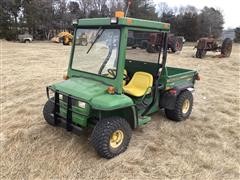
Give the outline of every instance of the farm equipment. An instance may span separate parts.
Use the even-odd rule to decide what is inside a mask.
[[[167,118],[176,121],[182,121],[188,118],[191,114],[193,103],[193,97],[192,92],[194,89],[195,80],[199,80],[199,76],[197,72],[193,70],[170,67],[166,67],[167,53],[167,36],[171,25],[166,23],[123,17],[80,19],[74,23],[75,32],[68,70],[67,74],[64,78],[64,81],[47,86],[46,90],[48,99],[43,109],[43,115],[47,123],[54,126],[60,126],[77,133],[83,131],[88,128],[93,128],[90,139],[91,143],[99,155],[105,158],[113,158],[126,150],[130,141],[132,134],[132,130],[151,121],[151,115],[159,111],[159,109],[164,109]],[[127,38],[129,30],[134,31],[150,32],[160,33],[163,38],[158,57],[152,62],[144,61],[144,58],[140,60],[127,59],[125,55],[127,51]],[[86,38],[88,41],[86,46],[77,43],[84,33],[87,37],[95,35],[93,38]]]
[[[61,43],[62,41],[63,45],[71,45],[73,37],[73,35],[71,33],[67,32],[60,32],[59,34],[51,39],[51,41],[57,43]]]
[[[204,37],[199,39],[195,48],[197,48],[196,55],[197,58],[202,58],[206,55],[207,51],[220,52],[221,52],[220,58],[221,57],[229,57],[231,53],[232,49],[232,40],[229,38],[225,38],[221,47],[218,43],[217,40],[211,37]]]
[[[133,32],[129,32],[128,42],[128,46],[130,46],[134,49],[138,47],[142,49],[146,49],[148,53],[154,53],[159,52],[158,47],[160,47],[160,46],[162,42],[162,38],[163,38],[161,33],[158,34],[154,33]],[[170,50],[174,53],[178,51],[181,51],[183,46],[183,37],[181,36],[176,36],[173,34],[168,34],[168,42],[167,46],[168,50]]]
[[[161,33],[157,34],[152,33],[150,36],[148,45],[147,50],[148,52],[153,53],[159,52],[159,47],[161,47],[162,42],[163,38]],[[183,39],[182,37],[174,36],[173,34],[169,34],[168,37],[168,41],[167,48],[173,52],[174,53],[178,51],[181,51],[183,46]]]
[[[146,49],[148,44],[149,37],[149,33],[137,32],[129,31],[128,35],[128,39],[127,46],[132,47],[134,49],[138,48],[137,47],[142,49]]]
[[[18,35],[17,41],[18,40],[23,43],[29,43],[33,41],[33,36],[28,33],[24,33],[26,34],[22,34]]]

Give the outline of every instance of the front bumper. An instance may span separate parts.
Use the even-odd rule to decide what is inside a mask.
[[[87,121],[89,114],[90,109],[89,105],[78,98],[54,89],[50,86],[46,88],[46,90],[48,99],[51,99],[49,91],[50,92],[51,90],[54,94],[53,96],[54,110],[53,115],[54,113],[54,124],[59,125],[66,128],[68,131],[72,131],[76,129],[78,131],[87,126]],[[79,102],[85,103],[85,107],[83,108],[77,107],[77,106]],[[60,98],[61,95],[61,100]]]

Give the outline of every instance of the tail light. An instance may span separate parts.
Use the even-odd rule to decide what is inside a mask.
[[[175,89],[170,89],[169,91],[172,95],[176,95],[177,94],[177,90]]]
[[[115,17],[118,18],[124,17],[124,12],[122,11],[116,11],[115,13]]]
[[[200,80],[200,78],[199,74],[196,74],[195,77],[196,80]]]

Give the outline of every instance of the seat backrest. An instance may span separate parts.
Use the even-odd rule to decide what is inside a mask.
[[[122,85],[125,86],[126,84],[126,78],[128,74],[127,73],[126,69],[124,69],[124,75],[123,79],[124,77]]]
[[[126,59],[125,62],[125,69],[127,70],[129,78],[130,77],[131,77],[137,72],[145,72],[150,74],[154,77],[157,73],[159,69],[161,66],[161,64],[149,62],[141,61]]]
[[[152,87],[153,83],[153,78],[151,74],[144,72],[138,71],[140,72],[137,72],[135,73],[130,81],[127,86],[132,86],[146,90],[150,87]]]

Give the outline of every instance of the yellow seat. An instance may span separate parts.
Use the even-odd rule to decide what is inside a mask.
[[[149,94],[151,92],[151,88],[153,84],[153,78],[151,74],[144,72],[136,72],[133,76],[129,83],[125,86],[123,88],[124,92],[130,95],[132,95],[136,97],[140,97],[144,95],[145,94]]]
[[[126,69],[124,69],[124,78],[126,78],[128,74],[127,73]],[[127,85],[126,84],[126,79],[123,79],[123,86]]]

